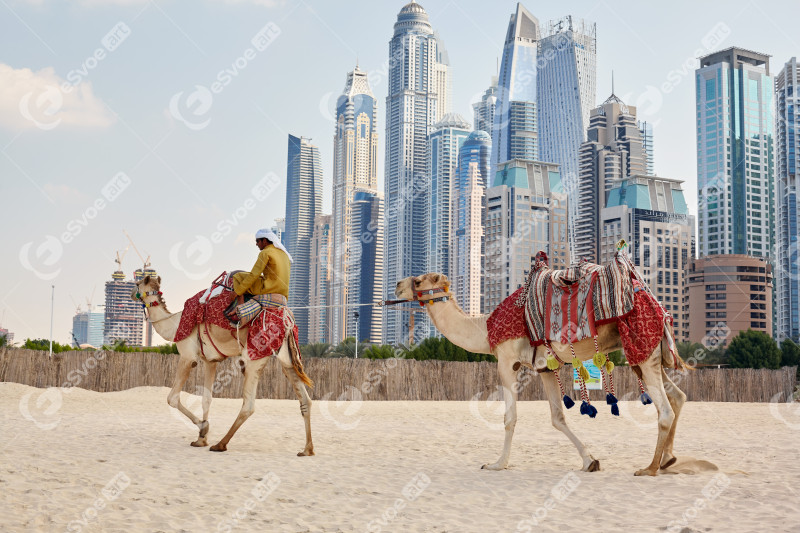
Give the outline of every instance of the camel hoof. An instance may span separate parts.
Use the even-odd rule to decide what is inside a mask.
[[[591,472],[600,471],[600,465],[599,460],[594,459],[584,470],[584,471]]]
[[[202,422],[198,425],[199,431],[199,438],[203,438],[207,436],[209,429],[210,426],[208,421],[207,420],[205,421],[200,421]]]
[[[219,443],[215,445],[211,447],[210,446],[210,451],[219,452],[223,452],[227,450],[227,449],[226,445]]]
[[[655,476],[657,475],[657,471],[649,469],[650,468],[644,468],[646,469],[641,469],[635,472],[634,476]]]
[[[305,451],[298,452],[297,456],[314,456],[315,454],[315,452],[313,450],[309,451],[303,450]]]
[[[191,443],[191,446],[196,447],[203,447],[208,446],[207,439],[203,438],[199,438],[199,439]]]
[[[667,468],[671,466],[676,463],[677,459],[676,457],[673,457],[660,466],[662,470]]]
[[[506,467],[499,465],[497,463],[493,464],[485,464],[480,468],[486,470],[497,471],[504,470]]]

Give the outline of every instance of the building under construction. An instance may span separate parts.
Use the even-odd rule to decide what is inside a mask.
[[[128,346],[141,346],[143,338],[143,320],[144,316],[140,302],[133,300],[132,295],[136,288],[135,281],[125,281],[124,271],[118,270],[112,274],[112,280],[105,283],[105,305],[104,344],[111,345],[124,340]]]

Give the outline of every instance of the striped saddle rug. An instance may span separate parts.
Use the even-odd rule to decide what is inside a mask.
[[[617,252],[609,265],[598,265],[584,261],[565,270],[551,270],[544,261],[536,261],[526,283],[527,290],[524,305],[525,317],[532,343],[537,345],[549,340],[566,344],[577,342],[596,335],[596,326],[613,321],[629,314],[634,308],[634,290],[633,281],[637,276],[634,267],[624,252]]]

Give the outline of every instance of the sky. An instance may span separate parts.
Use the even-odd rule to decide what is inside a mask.
[[[356,62],[368,75],[379,104],[379,188],[383,188],[384,104],[387,93],[388,45],[396,18],[405,1],[237,0],[0,0],[0,221],[5,231],[0,274],[0,325],[15,333],[15,340],[49,337],[52,289],[55,341],[69,343],[75,307],[104,302],[104,285],[115,269],[116,252],[121,252],[123,270],[129,275],[143,264],[123,231],[162,277],[162,291],[172,311],[225,270],[250,269],[257,255],[253,232],[284,216],[288,133],[308,137],[320,150],[324,174],[323,211],[331,212],[334,104]],[[655,124],[655,173],[683,180],[690,208],[696,213],[696,161],[694,73],[698,56],[733,45],[771,55],[770,72],[774,76],[791,57],[800,55],[800,37],[796,30],[800,4],[795,1],[742,1],[716,2],[692,1],[648,2],[588,0],[571,2],[523,3],[542,23],[568,15],[597,23],[597,105],[610,95],[613,70],[616,95],[638,108],[638,118]],[[428,0],[421,2],[448,50],[452,75],[452,110],[472,122],[472,105],[486,89],[496,71],[514,1]]]

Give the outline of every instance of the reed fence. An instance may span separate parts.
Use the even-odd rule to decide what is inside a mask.
[[[502,397],[495,363],[485,362],[419,361],[400,359],[370,360],[311,358],[305,361],[305,369],[316,385],[311,394],[314,399],[387,400],[448,400],[461,401]],[[48,387],[74,386],[100,392],[118,391],[141,386],[172,387],[179,356],[175,354],[72,351],[55,354],[50,358],[47,352],[2,347],[0,351],[0,381],[19,383],[41,388]],[[776,370],[762,369],[703,369],[682,373],[667,371],[671,378],[691,401],[750,402],[788,401],[797,385],[796,366]],[[275,359],[268,362],[259,382],[257,398],[291,399],[295,396]],[[242,397],[242,375],[236,360],[226,360],[218,365],[214,393],[215,397],[230,398]],[[614,369],[614,383],[619,400],[638,399],[639,391],[635,374],[627,366]],[[541,380],[523,368],[519,375],[519,400],[544,400],[545,396]],[[204,364],[197,364],[183,390],[190,393],[200,392],[203,382]],[[560,371],[565,386],[571,388],[571,366]],[[591,400],[605,399],[603,391],[590,391]]]

